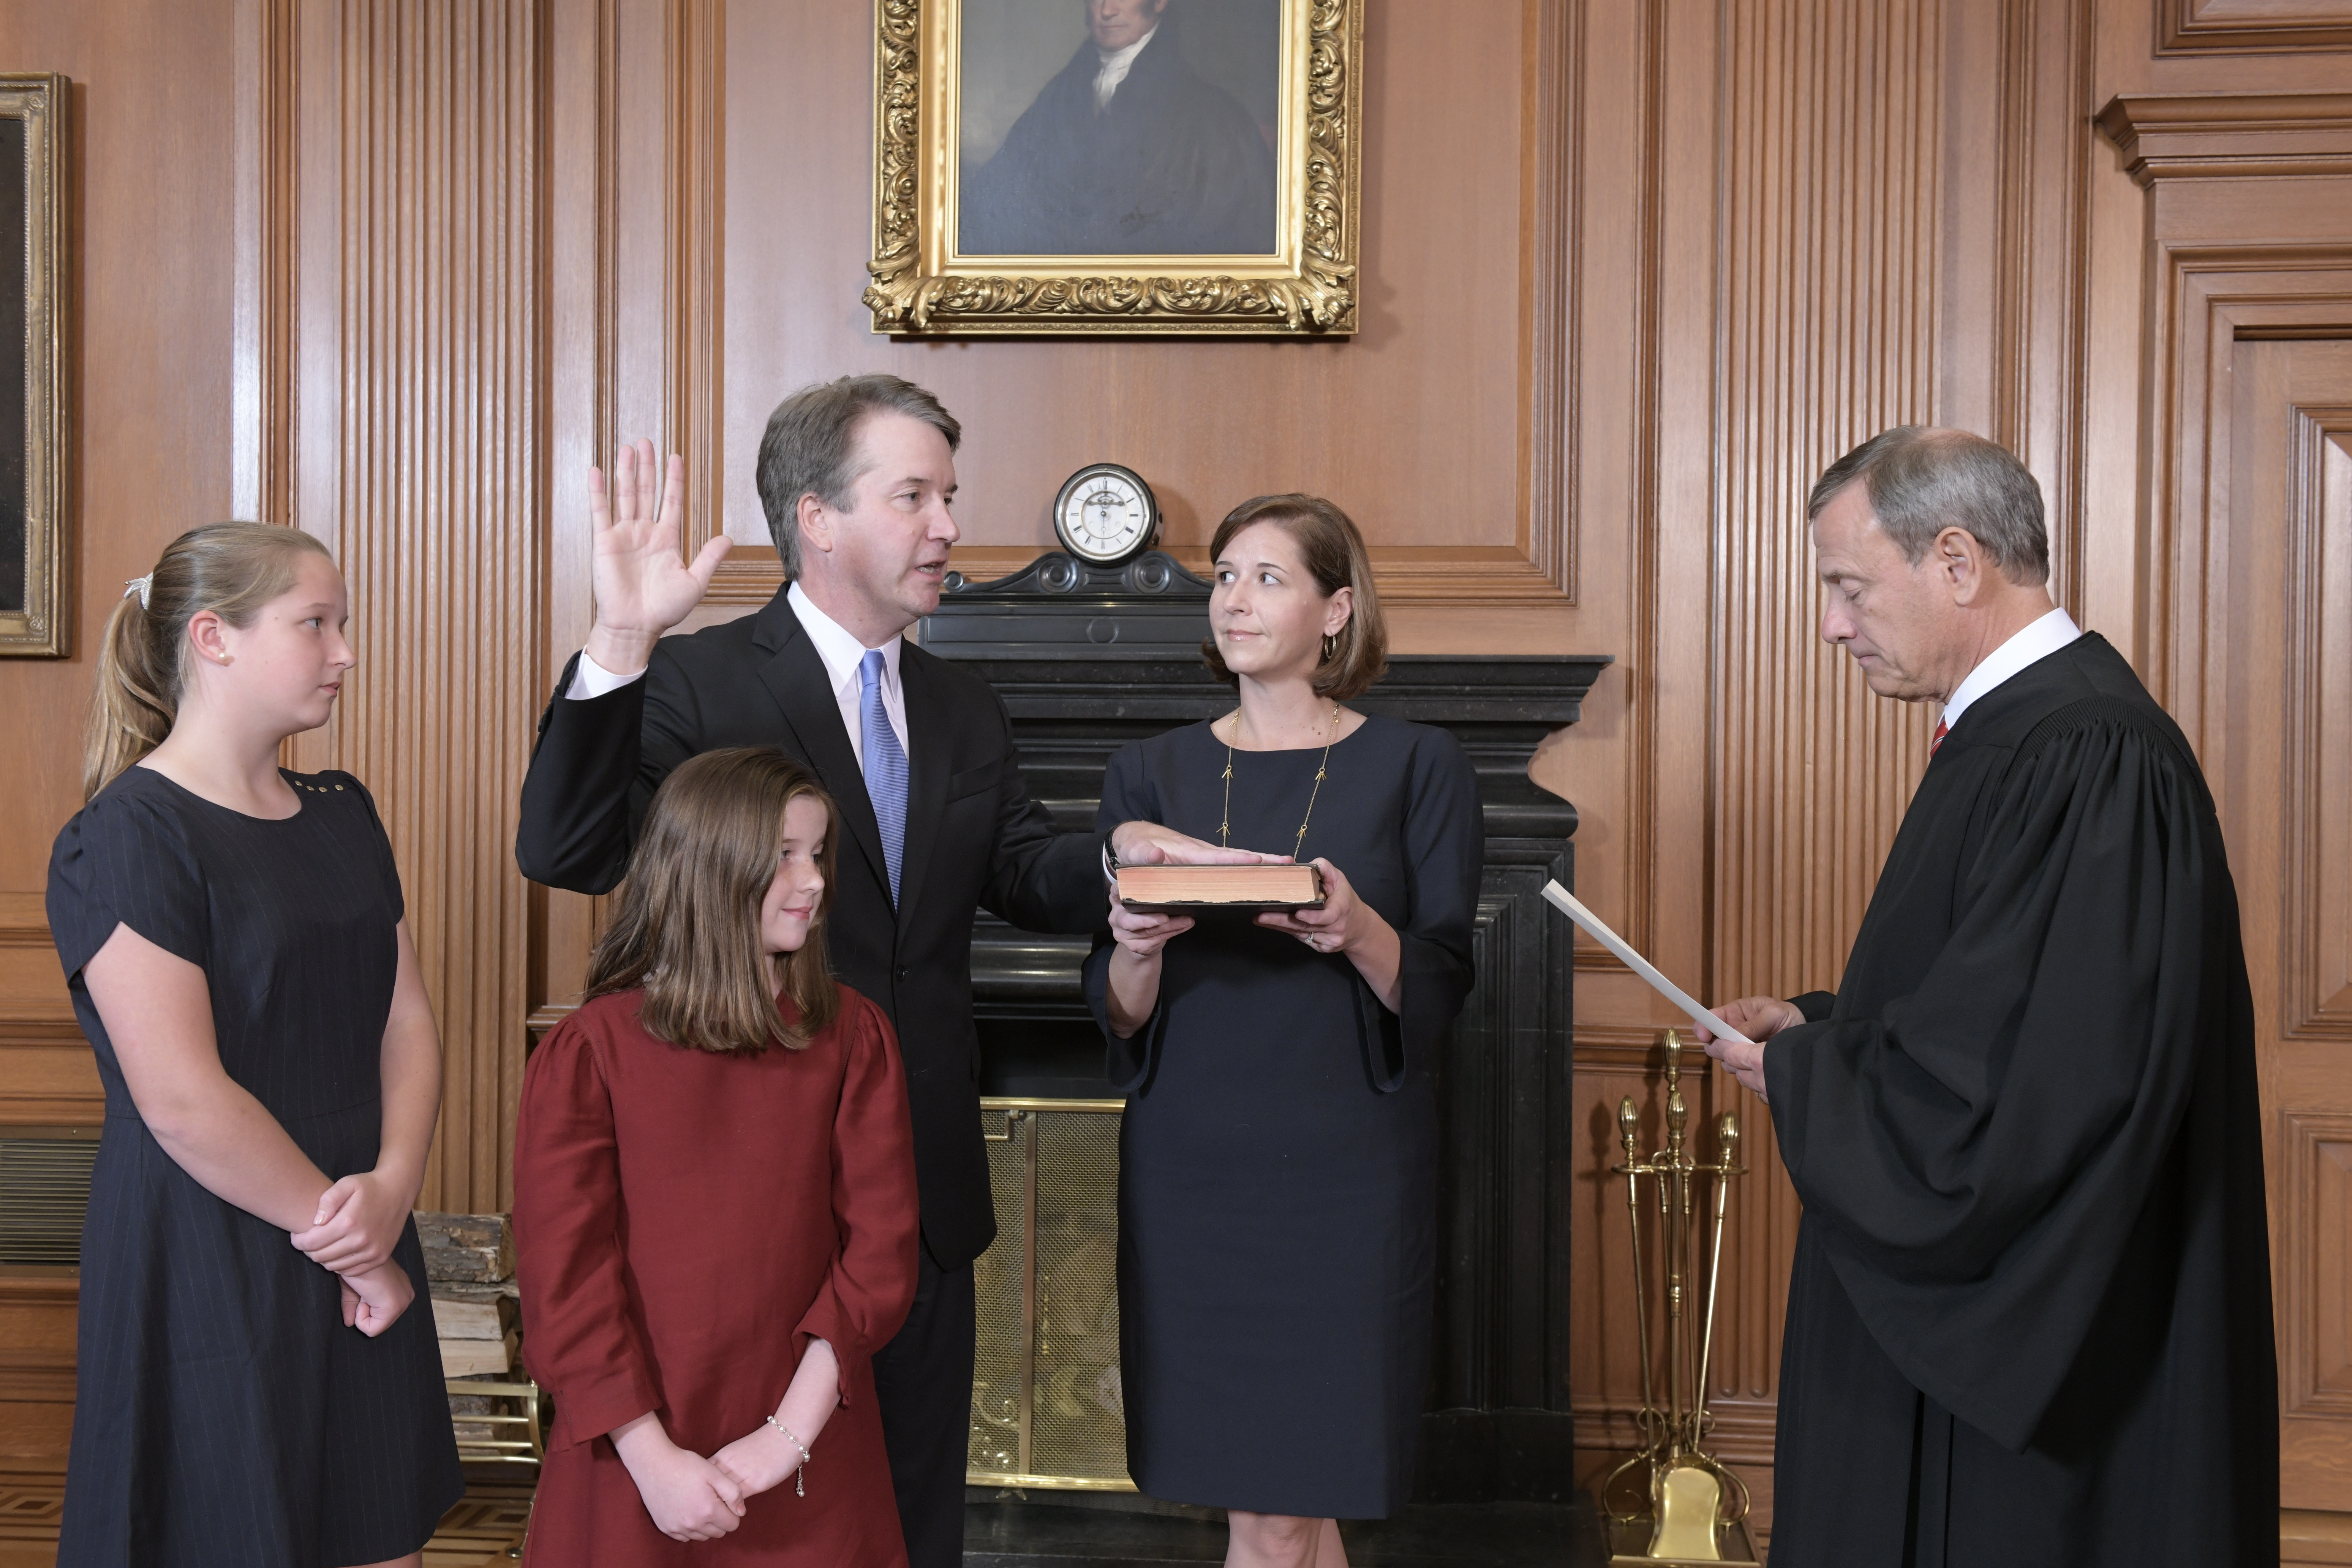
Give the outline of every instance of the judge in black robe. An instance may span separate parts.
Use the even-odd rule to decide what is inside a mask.
[[[1174,18],[1162,16],[1105,105],[1098,108],[1095,83],[1106,52],[1091,36],[1024,110],[990,161],[966,174],[961,195],[960,247],[965,255],[1168,255],[1272,254],[1276,237],[1276,170],[1267,140],[1240,102],[1200,76],[1176,46]]]
[[[2084,635],[1977,693],[1937,747],[1899,830],[1836,993],[1731,1004],[1720,1015],[1766,1045],[1759,1054],[1721,1038],[1707,1047],[1768,1097],[1782,1159],[1804,1207],[1790,1280],[1781,1373],[1771,1552],[1774,1565],[2275,1564],[2279,1545],[2276,1384],[2252,1013],[2234,893],[2212,802],[2187,739],[2104,638]],[[2021,498],[2034,482],[2005,452],[1956,432],[1892,431],[1834,466],[1814,492],[1816,539],[1832,604],[1822,635],[1849,647],[1883,695],[1937,695],[1937,614],[1949,670],[1971,671],[1970,625],[1940,555],[2001,543],[2002,522],[1918,515],[1966,493],[1969,463]],[[1908,573],[1926,581],[1927,626],[1899,626],[1903,583],[1874,582],[1854,601],[1847,574],[1874,549],[1899,564],[1904,533],[1930,542]],[[2021,585],[1998,571],[1979,599],[2030,591],[2047,612],[2032,550]],[[2039,489],[2031,489],[2031,543],[2041,541]]]

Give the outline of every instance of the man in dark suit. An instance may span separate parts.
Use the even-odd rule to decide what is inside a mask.
[[[1087,0],[1089,37],[1018,119],[992,157],[964,178],[959,242],[965,254],[1137,255],[1270,254],[1276,244],[1276,168],[1265,136],[1243,105],[1201,76],[1178,48],[1167,0]]]
[[[927,391],[890,375],[864,375],[803,389],[777,407],[759,450],[759,489],[790,585],[756,614],[679,637],[664,637],[699,601],[728,543],[715,539],[689,566],[679,558],[683,460],[671,456],[656,510],[652,443],[619,454],[611,489],[592,474],[595,626],[546,708],[523,790],[517,860],[535,881],[596,893],[618,883],[652,795],[673,767],[704,750],[773,745],[810,764],[837,801],[845,826],[827,926],[830,954],[843,980],[881,1005],[898,1032],[912,1115],[924,1242],[917,1299],[906,1325],[873,1363],[895,1486],[913,1568],[960,1563],[975,1323],[972,1263],[996,1232],[978,1102],[978,1049],[971,1006],[970,939],[975,904],[1027,929],[1086,932],[1105,919],[1104,837],[1058,833],[1023,784],[1003,702],[979,679],[905,642],[904,630],[937,606],[956,526],[950,514],[960,425]],[[1255,860],[1144,824],[1127,824],[1109,837],[1119,860]]]

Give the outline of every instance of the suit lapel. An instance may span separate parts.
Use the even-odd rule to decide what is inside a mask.
[[[764,611],[758,641],[776,644],[774,654],[760,668],[759,677],[779,706],[800,743],[802,752],[838,805],[852,839],[856,841],[887,897],[889,885],[877,822],[824,662],[780,593],[771,607],[781,611],[772,617]]]
[[[899,672],[905,704],[909,758],[908,816],[902,858],[898,915],[902,927],[915,903],[934,846],[944,805],[950,762],[950,716],[928,668],[929,658],[908,644],[902,646]]]

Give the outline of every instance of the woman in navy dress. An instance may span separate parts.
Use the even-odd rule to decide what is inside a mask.
[[[47,910],[80,1025],[95,1049],[108,1105],[81,1248],[76,1406],[58,1558],[61,1566],[278,1568],[416,1563],[441,1514],[463,1494],[419,1245],[412,1220],[439,1099],[438,1046],[388,841],[366,790],[348,773],[297,774],[276,765],[281,740],[325,723],[352,660],[343,581],[321,546],[296,530],[225,523],[184,534],[119,605],[101,647],[82,811],[58,835],[50,868]]]
[[[1129,1473],[1148,1495],[1229,1510],[1231,1565],[1344,1568],[1336,1517],[1386,1517],[1408,1497],[1427,1378],[1433,1274],[1436,1142],[1433,1049],[1467,995],[1483,838],[1475,777],[1457,742],[1442,730],[1350,711],[1343,705],[1381,674],[1385,641],[1360,536],[1339,509],[1312,497],[1276,495],[1244,503],[1216,531],[1210,665],[1239,691],[1235,712],[1124,748],[1107,768],[1101,821],[1150,820],[1233,847],[1314,861],[1326,879],[1326,907],[1295,913],[1189,918],[1130,914],[1118,905],[1087,969],[1088,994],[1109,1041],[1111,1079],[1128,1098],[1121,1135],[1119,1286]]]

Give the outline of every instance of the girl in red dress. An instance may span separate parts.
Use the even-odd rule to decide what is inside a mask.
[[[895,1036],[878,1008],[827,974],[820,923],[839,818],[810,772],[772,749],[705,752],[671,773],[653,799],[614,920],[594,951],[584,1003],[535,1051],[526,1071],[517,1136],[515,1214],[526,1364],[552,1397],[554,1418],[524,1559],[541,1567],[738,1563],[900,1568],[906,1563],[869,1363],[907,1316],[917,1278],[918,1205],[907,1098]]]

